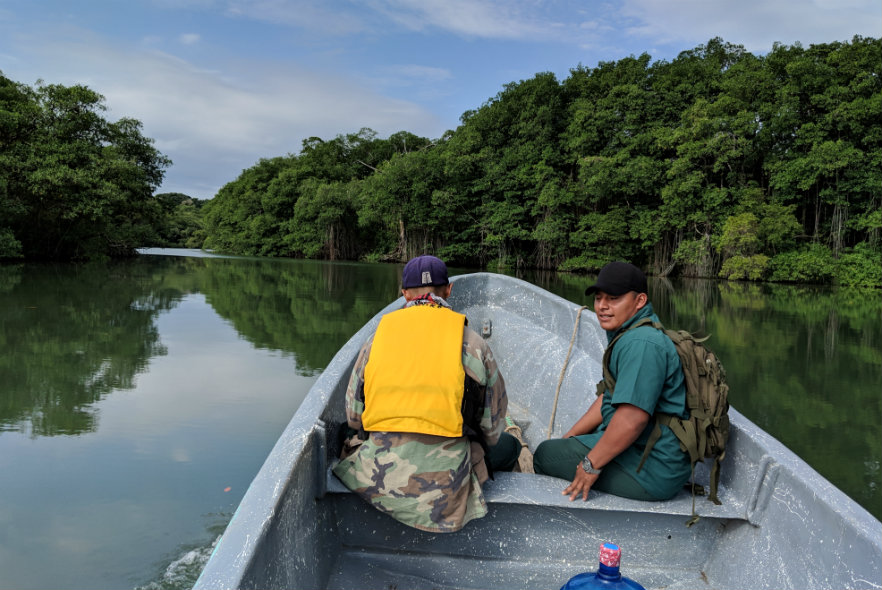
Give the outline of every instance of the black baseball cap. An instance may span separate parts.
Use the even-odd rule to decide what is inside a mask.
[[[646,276],[640,269],[629,263],[617,261],[609,263],[600,270],[596,283],[585,290],[586,295],[601,291],[613,295],[621,295],[633,291],[640,293],[648,293]]]

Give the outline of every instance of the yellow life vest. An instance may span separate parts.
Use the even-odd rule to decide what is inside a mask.
[[[429,434],[450,437],[463,436],[463,420],[461,409],[464,392],[465,374],[462,362],[462,344],[465,316],[446,308],[423,305],[418,305],[386,314],[381,320],[376,331],[365,372],[365,409],[362,416],[364,431],[405,432]]]

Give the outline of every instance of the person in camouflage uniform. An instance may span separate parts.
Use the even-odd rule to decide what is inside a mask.
[[[340,460],[333,470],[344,485],[381,511],[409,526],[431,532],[456,532],[471,520],[487,515],[487,507],[480,487],[491,475],[486,464],[496,471],[511,470],[516,462],[521,443],[504,431],[507,401],[504,382],[489,345],[468,326],[462,326],[461,360],[467,390],[474,385],[478,400],[473,421],[480,432],[471,435],[445,436],[420,432],[364,431],[366,389],[365,376],[378,380],[368,367],[377,334],[373,334],[361,348],[347,388],[345,404],[348,426],[358,433],[345,441]],[[435,257],[421,256],[412,260],[405,266],[402,283],[406,303],[403,309],[421,306],[451,309],[446,300],[452,290],[444,263]],[[421,355],[432,355],[433,337],[415,334],[407,346],[418,349]],[[486,462],[481,437],[489,450]],[[423,393],[419,391],[414,398],[419,405]],[[463,429],[468,431],[468,420],[462,418]],[[397,372],[390,377],[394,383]]]

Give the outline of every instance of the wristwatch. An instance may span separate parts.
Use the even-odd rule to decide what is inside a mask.
[[[602,472],[602,468],[598,469],[594,468],[587,454],[582,461],[581,466],[584,471],[589,474],[599,474]]]

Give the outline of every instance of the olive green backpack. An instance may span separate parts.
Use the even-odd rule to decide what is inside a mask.
[[[651,449],[661,434],[659,423],[668,426],[679,439],[681,448],[689,454],[693,472],[693,515],[688,526],[698,520],[694,507],[694,496],[698,488],[703,494],[703,487],[694,485],[694,470],[696,462],[711,458],[709,500],[719,505],[718,488],[721,462],[724,458],[729,435],[728,394],[725,371],[717,356],[703,344],[708,337],[698,339],[686,331],[665,329],[662,324],[645,317],[619,334],[609,344],[603,358],[603,372],[604,380],[598,383],[598,395],[605,390],[614,391],[615,381],[608,368],[612,347],[625,332],[647,325],[662,331],[672,340],[680,358],[684,375],[686,391],[686,404],[690,417],[684,420],[672,415],[658,412],[654,414],[655,426],[647,442],[638,470],[642,467]]]

